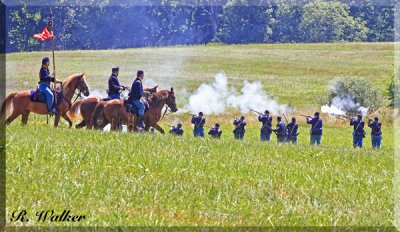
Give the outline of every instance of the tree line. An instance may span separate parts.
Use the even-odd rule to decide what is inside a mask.
[[[179,4],[171,4],[171,1],[162,1],[156,5],[143,5],[139,6],[123,5],[109,5],[108,1],[93,6],[80,4],[68,6],[59,5],[51,7],[56,39],[56,48],[63,50],[86,49],[106,49],[154,46],[185,45],[214,43],[235,44],[260,43],[299,43],[359,41],[378,42],[394,41],[395,37],[394,20],[395,15],[394,0],[389,0],[384,4],[377,4],[374,0],[354,1],[325,0],[297,1],[265,1],[256,6],[242,0],[219,0],[219,4],[213,5],[211,0],[203,0],[203,4],[191,6]],[[6,26],[7,34],[7,52],[49,50],[50,43],[40,43],[33,38],[33,34],[39,33],[46,25],[50,16],[50,6],[35,6],[22,5],[6,7],[7,18]]]

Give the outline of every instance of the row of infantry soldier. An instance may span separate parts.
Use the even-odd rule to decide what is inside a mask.
[[[298,129],[298,125],[295,117],[291,117],[291,122],[286,125],[282,120],[281,116],[276,116],[277,123],[276,128],[272,128],[272,124],[273,118],[267,109],[263,114],[259,113],[258,121],[261,122],[260,137],[261,141],[270,141],[272,132],[276,133],[278,143],[290,143],[297,144],[299,132]],[[310,144],[315,145],[313,144],[321,145],[323,121],[320,117],[320,112],[315,112],[314,117],[306,116],[306,123],[311,125],[310,132]],[[353,126],[353,144],[354,148],[361,147],[363,146],[363,140],[365,137],[364,123],[362,115],[358,115],[357,118],[350,118],[350,126]],[[382,131],[381,129],[382,125],[379,121],[378,117],[375,117],[374,120],[368,118],[368,125],[371,129],[372,148],[380,148],[382,139]],[[191,123],[194,125],[193,131],[194,137],[204,137],[204,129],[206,121],[202,112],[197,115],[192,115]],[[245,117],[241,116],[240,118],[235,118],[233,124],[235,127],[233,131],[234,139],[243,140],[245,135],[246,127]],[[210,129],[208,133],[212,138],[220,138],[222,133],[220,126],[217,122],[214,127],[209,127]],[[170,133],[178,135],[183,135],[182,123],[171,128]]]

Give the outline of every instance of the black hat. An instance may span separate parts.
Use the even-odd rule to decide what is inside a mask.
[[[50,62],[50,59],[48,57],[44,57],[42,60],[42,64],[45,64]]]
[[[203,116],[203,112],[199,112],[199,115],[202,116]]]
[[[269,114],[269,110],[265,110],[264,112],[265,114]]]
[[[220,125],[221,124],[217,123],[216,122],[215,127],[220,127]]]
[[[374,117],[374,120],[377,121],[380,119],[378,117]]]
[[[181,123],[178,123],[177,126],[178,127],[180,128],[182,125]]]
[[[362,119],[363,116],[360,114],[358,114],[357,117],[358,119]]]
[[[320,116],[320,113],[319,112],[315,112],[314,116]]]
[[[239,118],[242,120],[246,119],[245,118],[243,115]]]
[[[137,73],[137,75],[141,75],[145,73],[144,72],[143,70],[138,70]]]
[[[117,66],[116,66],[112,68],[112,72],[120,71],[118,70],[121,69]]]
[[[277,116],[277,120],[281,120],[282,119],[281,116]]]
[[[292,117],[292,121],[296,122],[294,121],[296,121],[296,118],[294,117]]]

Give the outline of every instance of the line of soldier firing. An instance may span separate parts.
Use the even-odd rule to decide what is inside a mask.
[[[285,114],[283,114],[286,124],[282,120],[281,116],[276,116],[277,123],[274,129],[272,125],[273,118],[268,110],[266,110],[262,113],[251,109],[251,111],[258,114],[258,121],[261,122],[260,137],[260,141],[270,141],[272,133],[275,133],[277,139],[277,143],[289,143],[296,144],[298,143],[299,127],[296,118],[292,116],[290,124],[288,121]],[[219,124],[217,122],[214,127],[205,126],[206,120],[202,111],[197,114],[187,113],[192,116],[191,123],[194,125],[193,132],[194,137],[204,137],[204,127],[209,128],[208,134],[213,138],[219,139],[221,137],[222,131]],[[310,145],[320,145],[321,143],[323,132],[323,122],[319,112],[315,112],[314,117],[303,115],[299,115],[306,118],[306,123],[311,125],[310,132]],[[363,116],[361,114],[354,118],[345,115],[346,118],[350,119],[350,124],[353,128],[353,144],[354,148],[361,148],[366,134],[364,127],[365,127],[365,123],[363,120]],[[373,149],[378,149],[381,147],[382,135],[382,125],[377,116],[373,119],[366,117],[368,120],[368,125],[371,129],[371,139]],[[228,114],[234,118],[233,124],[234,128],[233,130],[234,138],[238,140],[243,140],[246,132],[246,125],[245,116],[237,117],[231,114]],[[166,125],[171,127],[169,133],[179,136],[183,136],[184,131],[180,122],[176,126]]]

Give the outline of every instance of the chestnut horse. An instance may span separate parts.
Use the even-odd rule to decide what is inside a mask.
[[[119,121],[125,122],[128,126],[128,131],[138,131],[136,126],[136,115],[129,113],[127,110],[123,100],[113,100],[106,102],[101,102],[97,105],[93,114],[93,124],[95,128],[102,128],[109,123],[111,123],[111,130],[117,130],[117,126]],[[152,94],[148,97],[149,105],[149,110],[145,112],[144,117],[145,131],[147,131],[152,127],[156,129],[161,133],[164,134],[164,130],[157,124],[162,116],[162,111],[165,105],[166,105],[170,108],[172,112],[177,112],[175,93],[173,88],[171,88],[171,91],[165,90],[160,91],[156,93]]]
[[[91,98],[79,99],[72,105],[71,109],[67,113],[71,120],[76,120],[78,117],[78,111],[80,111],[80,115],[82,116],[82,121],[78,124],[76,126],[77,129],[87,126],[87,129],[92,129],[93,125],[92,119],[93,113],[97,104],[102,101],[103,101],[103,98],[97,97],[89,97]],[[155,86],[151,88],[147,88],[143,90],[151,94],[157,92],[158,85]]]
[[[13,106],[13,110],[11,116],[4,122],[8,125],[20,115],[22,115],[22,124],[25,125],[27,124],[29,114],[32,112],[38,114],[44,115],[48,114],[47,104],[39,102],[35,102],[31,101],[30,95],[30,91],[26,90],[28,91],[14,92],[8,95],[3,103],[1,110],[0,115],[2,122],[5,118],[6,113],[12,104]],[[72,122],[66,113],[70,109],[71,105],[71,100],[75,94],[76,89],[81,92],[86,96],[90,95],[88,87],[85,80],[85,74],[83,73],[81,74],[76,74],[69,77],[64,81],[61,86],[62,102],[58,102],[58,109],[59,115],[55,116],[54,126],[57,127],[61,116],[69,123],[69,127],[72,127]]]

